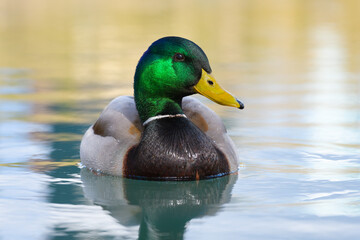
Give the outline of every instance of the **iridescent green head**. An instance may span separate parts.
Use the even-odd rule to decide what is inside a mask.
[[[178,37],[165,37],[154,42],[142,56],[137,66],[135,75],[134,86],[134,93],[136,105],[138,111],[142,122],[149,118],[157,115],[182,113],[181,102],[183,97],[195,93],[199,93],[221,104],[241,108],[243,108],[242,103],[220,88],[210,74],[212,71],[207,57],[200,47],[190,40]],[[228,98],[223,102],[224,92]]]

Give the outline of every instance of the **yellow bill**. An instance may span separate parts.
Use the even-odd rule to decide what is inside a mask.
[[[208,74],[203,68],[202,70],[202,74],[201,78],[198,83],[194,86],[194,89],[200,94],[219,104],[227,106],[235,107],[240,109],[244,109],[244,104],[237,99],[228,92],[223,89],[210,74]]]

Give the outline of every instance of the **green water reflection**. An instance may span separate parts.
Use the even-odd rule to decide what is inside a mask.
[[[216,214],[222,204],[229,202],[232,188],[237,179],[237,175],[230,176],[206,181],[170,182],[144,181],[135,180],[106,176],[97,176],[85,169],[81,170],[81,179],[84,185],[84,195],[94,203],[101,206],[106,210],[121,224],[125,226],[140,225],[139,232],[139,239],[182,239],[186,230],[186,226],[190,220]]]

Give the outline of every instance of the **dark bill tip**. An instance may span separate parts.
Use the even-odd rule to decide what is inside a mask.
[[[239,104],[240,105],[239,109],[244,109],[244,104],[240,101],[237,99],[236,100]]]

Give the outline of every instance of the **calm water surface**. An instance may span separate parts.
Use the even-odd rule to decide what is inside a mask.
[[[106,5],[101,1],[90,1],[1,0],[0,5],[0,239],[245,239],[360,239],[360,72],[360,4],[357,0],[301,1],[169,1],[107,1]],[[132,95],[132,80],[136,63],[151,42],[166,35],[178,35],[191,39],[200,45],[208,55],[214,74],[220,83],[245,103],[246,108],[242,111],[217,105],[201,96],[197,97],[220,115],[237,147],[241,163],[238,175],[197,182],[152,182],[131,180],[107,176],[96,176],[79,167],[79,143],[84,132],[96,119],[103,108],[111,99],[119,95]]]

